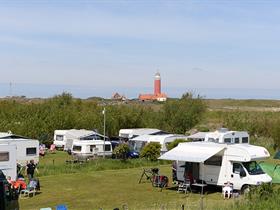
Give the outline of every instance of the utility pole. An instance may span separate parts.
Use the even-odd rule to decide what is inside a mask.
[[[106,127],[106,111],[105,106],[102,112],[103,114],[103,120],[104,122],[103,127],[104,131],[103,129],[104,138],[103,151],[103,157],[105,160],[105,141]]]
[[[10,82],[9,85],[9,96],[12,97],[12,82]]]

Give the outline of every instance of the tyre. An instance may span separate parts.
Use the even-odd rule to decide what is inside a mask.
[[[241,194],[244,194],[245,195],[249,193],[250,191],[250,186],[248,185],[243,185],[241,189]]]

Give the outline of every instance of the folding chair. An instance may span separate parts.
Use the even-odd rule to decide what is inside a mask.
[[[29,184],[28,184],[26,189],[20,191],[20,198],[26,197],[29,198],[31,194],[34,197],[36,193],[38,186],[38,182],[39,184],[38,180],[31,180]]]

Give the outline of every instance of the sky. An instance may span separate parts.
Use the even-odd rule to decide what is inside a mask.
[[[115,91],[125,95],[130,98],[136,98],[141,93],[153,93],[153,77],[158,70],[162,78],[162,91],[166,92],[169,97],[180,97],[185,91],[191,91],[209,98],[251,98],[278,99],[280,91],[280,58],[280,2],[269,0],[216,1],[158,0],[39,0],[0,0],[0,97],[11,95],[24,95],[28,97],[51,97],[64,91],[70,92],[76,97],[85,98],[93,96],[110,97]]]

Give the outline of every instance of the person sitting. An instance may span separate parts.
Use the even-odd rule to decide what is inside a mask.
[[[228,181],[228,182],[225,183],[223,189],[222,188],[223,194],[224,199],[227,198],[229,199],[231,197],[233,190],[233,184]]]

